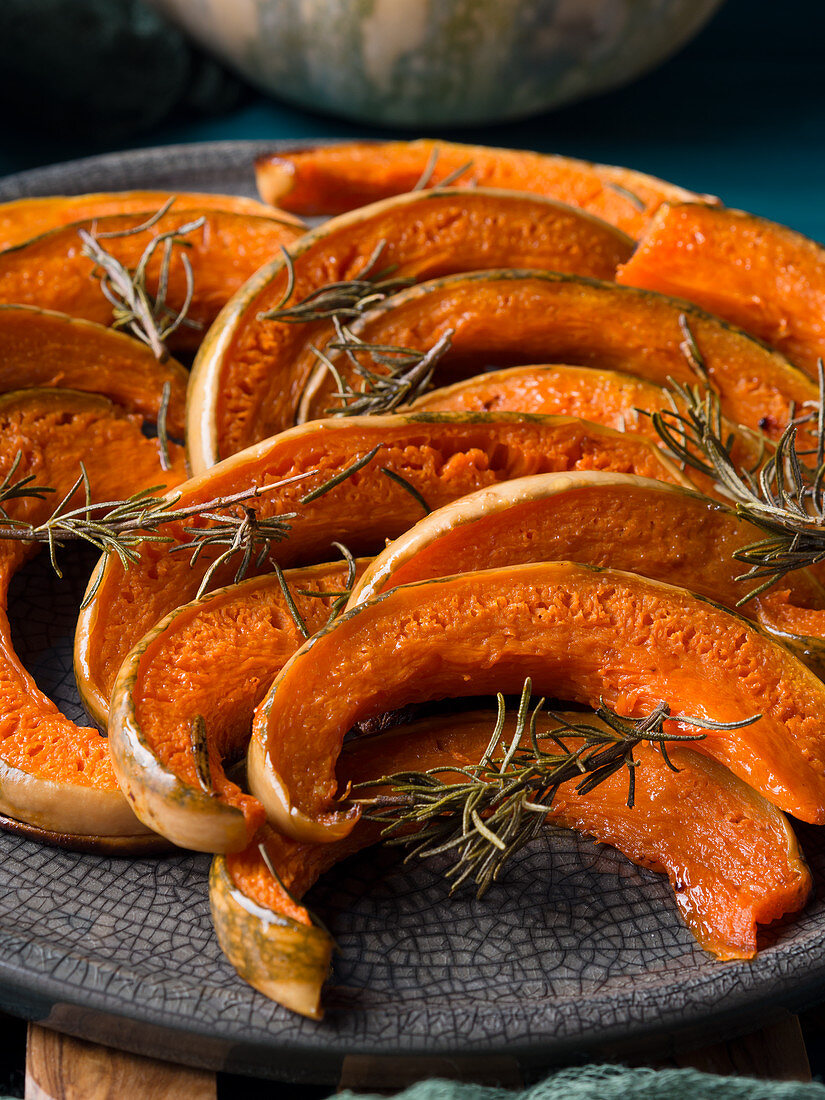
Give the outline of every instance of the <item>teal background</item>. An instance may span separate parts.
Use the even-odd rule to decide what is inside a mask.
[[[781,221],[823,241],[825,237],[825,4],[821,0],[729,0],[698,37],[668,64],[626,88],[525,122],[459,131],[439,131],[439,136],[480,143],[518,146],[631,166],[698,190],[718,194],[729,204]],[[0,144],[0,174],[117,148],[220,139],[373,136],[403,136],[301,111],[252,93],[244,104],[223,116],[175,121],[142,133],[138,139],[103,144],[90,140],[82,131],[47,137],[15,127],[13,103],[5,105]]]

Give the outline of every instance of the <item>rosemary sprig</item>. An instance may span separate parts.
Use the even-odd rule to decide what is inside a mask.
[[[377,415],[391,413],[401,405],[410,403],[428,389],[438,364],[450,348],[454,330],[449,328],[432,347],[425,351],[402,346],[366,344],[336,318],[335,323],[337,339],[328,343],[323,351],[313,347],[314,354],[335,379],[337,389],[333,396],[343,404],[325,409],[325,415],[332,416]],[[327,350],[343,352],[353,371],[361,380],[360,388],[355,388],[346,381],[326,353]],[[359,360],[360,355],[368,355],[374,365],[384,368],[381,372],[372,369]]]
[[[157,495],[157,487],[141,490],[125,500],[93,502],[87,472],[81,463],[81,473],[45,520],[37,524],[10,516],[6,507],[11,501],[27,498],[45,501],[54,488],[33,484],[33,475],[14,480],[23,456],[19,452],[0,486],[0,540],[47,543],[53,569],[59,577],[63,575],[57,559],[57,551],[70,541],[88,542],[106,556],[116,554],[124,568],[138,560],[140,544],[146,542],[175,544],[173,548],[191,552],[193,565],[205,547],[224,544],[228,548],[208,570],[210,579],[216,567],[237,555],[242,555],[238,574],[243,575],[251,562],[254,550],[262,546],[267,553],[271,542],[284,538],[294,513],[271,517],[262,522],[250,517],[251,509],[245,508],[242,517],[219,515],[223,510],[261,496],[265,493],[313,475],[313,471],[184,507],[178,507],[179,494]],[[201,517],[213,526],[183,528],[191,537],[188,541],[179,543],[169,534],[158,532],[161,526]],[[70,507],[71,499],[80,491],[84,500],[79,506]],[[86,595],[84,607],[95,593],[93,587]]]
[[[171,383],[168,381],[163,384],[161,400],[159,406],[156,425],[161,467],[164,472],[171,470],[171,462],[169,448],[169,442],[167,426],[168,410],[171,393]]]
[[[290,615],[299,632],[305,639],[310,637],[310,632],[297,606],[290,590],[282,569],[277,562],[273,562],[276,575]]]
[[[416,280],[406,277],[392,277],[394,266],[379,268],[380,258],[387,245],[386,239],[381,239],[360,271],[350,279],[332,283],[316,289],[298,302],[288,305],[295,288],[295,272],[293,259],[286,249],[282,247],[287,273],[287,286],[280,302],[272,309],[258,314],[258,320],[271,320],[288,323],[303,323],[332,318],[351,319],[362,314],[396,292],[413,284]]]
[[[362,469],[377,455],[383,444],[377,445],[342,471],[332,476],[320,486],[301,497],[299,501],[301,505],[315,501]]]
[[[552,714],[557,726],[538,736],[537,719],[544,704],[543,699],[530,711],[532,685],[529,677],[524,683],[512,737],[504,743],[506,708],[503,696],[498,694],[498,715],[491,739],[479,763],[470,767],[452,765],[419,772],[400,773],[352,787],[355,793],[377,786],[391,788],[377,795],[357,797],[365,818],[383,824],[382,836],[388,843],[412,846],[407,858],[454,853],[455,861],[446,873],[454,890],[469,877],[474,880],[479,898],[498,877],[506,861],[539,833],[561,785],[576,780],[575,791],[584,795],[622,769],[628,770],[628,807],[634,807],[636,750],[644,741],[659,748],[668,767],[676,771],[667,753],[667,745],[701,740],[706,734],[672,734],[664,732],[665,721],[676,721],[704,730],[727,730],[741,728],[757,720],[761,714],[732,724],[672,715],[666,703],[659,703],[645,719],[623,718],[603,703],[595,713],[606,726],[568,722]]]
[[[440,150],[436,147],[432,151],[423,171],[418,180],[411,189],[411,191],[445,188],[456,182],[459,178],[474,167],[474,161],[471,159],[447,175],[437,184],[433,185],[432,181],[440,154]]]
[[[608,181],[607,186],[614,191],[630,202],[637,210],[642,211],[646,210],[646,204],[640,196],[631,190],[613,181]]]
[[[309,598],[327,599],[334,597],[329,616],[325,626],[329,626],[343,611],[353,591],[357,570],[355,558],[346,546],[339,542],[335,541],[331,544],[340,551],[347,564],[347,577],[344,588],[340,591],[306,590],[299,590],[299,595]]]
[[[407,492],[423,509],[425,515],[429,515],[432,510],[423,496],[409,481],[394,471],[386,467],[381,467],[381,472]]]
[[[199,513],[199,518],[210,521],[211,527],[184,527],[182,532],[191,537],[190,541],[177,543],[169,547],[169,552],[191,551],[190,566],[194,566],[203,551],[208,547],[223,546],[227,547],[209,566],[203,577],[196,595],[198,599],[207,590],[216,571],[227,562],[240,555],[240,559],[234,578],[234,583],[239,583],[246,575],[254,559],[255,568],[259,569],[269,555],[273,543],[279,542],[287,538],[290,530],[290,520],[297,518],[298,512],[286,513],[260,520],[255,509],[242,505],[243,516],[231,515],[227,516],[204,511]]]
[[[94,223],[90,230],[78,230],[82,243],[81,253],[94,263],[92,275],[99,280],[101,290],[113,308],[113,327],[126,329],[135,337],[148,345],[158,360],[163,361],[169,356],[164,342],[182,326],[198,328],[201,324],[188,319],[194,289],[192,265],[185,251],[191,244],[185,238],[203,227],[206,220],[204,216],[154,236],[147,246],[134,269],[129,268],[103,247],[102,241],[132,236],[152,229],[169,210],[175,200],[171,199],[144,223],[127,230],[99,234]],[[179,256],[184,273],[186,289],[183,303],[179,311],[171,310],[166,301],[171,266],[175,255]],[[161,251],[157,294],[152,295],[147,288],[147,271],[149,263],[157,251]]]
[[[708,389],[670,384],[682,405],[682,411],[663,410],[650,414],[655,429],[669,450],[684,463],[712,477],[732,499],[738,514],[765,533],[765,537],[735,552],[734,557],[750,567],[737,580],[758,582],[736,605],[740,606],[762,593],[787,573],[825,561],[825,370],[819,361],[820,399],[816,410],[789,423],[772,453],[764,456],[756,469],[742,470],[732,457],[734,434],[724,434],[719,398]],[[810,422],[815,417],[815,447],[801,450],[798,444],[798,426]]]

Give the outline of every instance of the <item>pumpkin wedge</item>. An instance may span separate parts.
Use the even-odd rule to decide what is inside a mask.
[[[102,394],[124,409],[155,421],[161,405],[164,386],[169,385],[167,428],[171,436],[182,439],[184,432],[184,411],[188,373],[182,365],[170,358],[161,364],[145,344],[117,331],[60,313],[28,306],[0,305],[0,392],[33,387],[56,387]]]
[[[270,204],[238,196],[207,193],[185,193],[151,190],[119,192],[101,192],[67,196],[63,195],[20,199],[0,204],[0,250],[14,246],[58,227],[87,219],[157,210],[173,199],[176,209],[213,209],[240,214],[269,217],[300,226],[300,220],[284,211],[273,210]]]
[[[106,739],[94,729],[78,727],[63,716],[53,702],[40,692],[14,651],[6,610],[8,586],[14,573],[33,552],[31,544],[1,540],[0,545],[0,812],[44,833],[62,834],[56,841],[65,845],[79,836],[78,845],[87,848],[95,837],[101,847],[153,848],[158,842],[138,821],[118,787],[111,767]],[[32,389],[0,396],[0,472],[9,473],[18,452],[21,459],[14,478],[33,474],[37,483],[55,487],[55,499],[20,498],[7,501],[4,506],[11,518],[37,523],[45,519],[73,484],[82,463],[86,466],[93,501],[118,499],[157,484],[173,485],[184,477],[182,448],[170,446],[173,468],[165,474],[160,467],[157,441],[144,437],[140,418],[126,413],[101,396],[57,389]]]
[[[759,531],[738,516],[734,509],[684,488],[630,475],[591,471],[536,475],[490,486],[433,512],[387,546],[372,562],[354,589],[348,608],[368,602],[392,587],[478,569],[552,560],[568,560],[596,566],[617,568],[680,586],[734,610],[756,583],[738,580],[745,568],[732,555],[760,537]],[[801,658],[819,670],[825,663],[825,591],[805,570],[799,570],[744,605],[739,612],[788,643]]]
[[[439,413],[321,421],[297,427],[247,449],[196,476],[177,489],[182,507],[316,470],[312,477],[267,493],[255,503],[260,518],[297,511],[288,539],[279,544],[275,555],[283,566],[328,560],[332,540],[342,541],[355,553],[373,553],[416,522],[423,513],[421,502],[383,470],[399,475],[434,508],[492,483],[528,474],[573,469],[608,469],[688,484],[676,467],[647,439],[571,418],[530,416],[515,414],[457,414]],[[164,615],[194,598],[211,558],[205,551],[192,568],[187,557],[147,541],[139,550],[139,560],[124,571],[112,556],[92,578],[95,594],[79,615],[74,665],[82,695],[96,699],[97,714],[106,706],[118,668],[129,651]],[[367,458],[378,447],[370,462],[316,499],[302,504],[300,499]],[[237,566],[232,562],[215,571],[214,588],[231,583]],[[180,529],[168,524],[164,530],[178,540],[185,537]]]
[[[697,376],[684,352],[683,317],[702,356],[710,380],[729,419],[778,439],[794,408],[818,399],[818,389],[803,372],[741,331],[682,301],[651,292],[552,273],[502,270],[455,275],[397,293],[351,326],[354,333],[367,342],[427,349],[449,329],[453,330],[451,347],[437,365],[436,385],[475,374],[483,367],[558,362],[625,371],[663,386],[670,378],[695,386]],[[332,398],[333,384],[326,368],[316,368],[301,406],[301,415],[310,419],[336,403]],[[329,356],[345,380],[353,380],[350,366],[335,354]]]
[[[684,297],[758,336],[816,379],[818,359],[825,358],[825,247],[780,224],[740,211],[694,204],[664,205],[648,227],[631,259],[619,271],[618,282]]]
[[[703,947],[723,959],[754,957],[757,947],[757,927],[802,908],[811,892],[811,879],[786,816],[717,762],[682,745],[668,750],[677,771],[670,771],[659,751],[644,744],[637,751],[635,806],[627,808],[627,776],[619,772],[586,794],[576,794],[574,781],[561,787],[547,820],[554,825],[571,828],[617,848],[636,863],[667,874],[681,915]],[[377,841],[377,826],[362,820],[347,838],[330,844],[306,845],[265,828],[245,851],[215,858],[210,877],[210,903],[219,944],[242,977],[261,992],[292,1010],[317,1019],[321,1015],[320,992],[328,971],[331,940],[297,901],[332,864]],[[338,764],[338,783],[362,782],[405,771],[466,766],[479,760],[488,743],[494,716],[482,711],[424,719],[383,734],[356,739],[345,746]],[[282,884],[274,879],[257,848],[262,842]],[[556,726],[548,716],[539,716],[538,737]],[[579,712],[561,717],[598,725],[599,719]],[[510,717],[503,738],[508,745],[515,729]],[[551,876],[547,905],[553,905]]]
[[[626,168],[594,164],[570,158],[525,151],[423,139],[407,142],[351,142],[313,147],[303,146],[258,158],[255,165],[258,190],[265,201],[303,215],[336,214],[413,189],[422,179],[433,187],[466,166],[453,185],[457,187],[486,186],[546,195],[583,209],[635,237],[642,231],[651,215],[663,201],[689,201],[699,197],[672,184]],[[700,196],[706,201],[715,201],[709,196]]]
[[[534,365],[487,372],[426,393],[406,408],[412,411],[518,411],[543,414],[576,416],[622,431],[628,430],[648,438],[666,449],[647,412],[680,407],[680,401],[671,391],[637,376],[623,372],[565,365]],[[728,423],[725,431],[732,440],[731,457],[738,467],[750,470],[758,466],[770,444],[763,433]],[[685,471],[692,483],[708,496],[721,496],[715,481],[691,467]]]
[[[407,407],[412,411],[439,412],[443,411],[466,412],[524,411],[548,414],[574,416],[600,423],[617,430],[628,430],[660,442],[649,418],[638,411],[666,408],[669,404],[668,391],[662,386],[626,372],[560,364],[533,364],[485,372],[427,392]]]
[[[284,246],[300,237],[302,230],[267,217],[203,208],[180,210],[173,208],[150,228],[135,234],[103,240],[106,250],[125,266],[134,268],[150,241],[156,236],[203,216],[206,224],[187,237],[186,253],[193,270],[193,298],[187,317],[201,328],[182,327],[172,337],[175,348],[194,349],[222,307],[252,274]],[[105,325],[112,324],[112,306],[101,291],[92,260],[83,255],[79,230],[95,231],[98,235],[122,232],[143,224],[153,211],[88,219],[60,227],[0,253],[0,303],[27,304],[59,311]],[[187,295],[183,264],[171,262],[166,300],[171,310],[180,311]],[[148,266],[147,285],[150,294],[156,294],[160,260],[160,249]]]
[[[237,850],[246,846],[265,819],[263,808],[227,777],[222,763],[239,759],[246,751],[253,711],[280,668],[305,639],[291,614],[277,577],[269,574],[227,587],[172,612],[142,639],[121,665],[112,698],[108,731],[110,750],[118,782],[141,821],[179,846],[209,852]],[[285,571],[284,577],[301,618],[311,634],[326,624],[334,598],[347,584],[348,568],[345,562]],[[209,775],[202,775],[192,745],[192,718],[196,715],[203,719]],[[330,594],[322,598],[304,595],[304,591]]]
[[[618,713],[639,717],[662,700],[676,713],[728,722],[759,718],[743,728],[712,732],[700,746],[780,808],[812,823],[825,823],[825,685],[791,653],[747,620],[683,589],[628,573],[565,562],[511,566],[399,587],[350,612],[306,643],[285,666],[257,711],[248,757],[249,786],[279,830],[299,840],[328,842],[352,830],[359,808],[336,806],[335,768],[345,733],[355,723],[409,703],[498,691],[515,692],[529,673],[538,693],[595,706],[602,699]]]
[[[621,260],[629,258],[633,243],[621,232],[579,211],[539,196],[479,189],[473,192],[446,190],[403,195],[324,223],[289,250],[294,278],[291,305],[332,282],[351,280],[362,272],[379,249],[381,269],[390,268],[393,278],[409,278],[419,281],[448,273],[517,265],[570,272],[610,279]],[[190,461],[195,472],[293,424],[300,395],[315,359],[300,374],[294,369],[298,356],[333,332],[330,320],[301,323],[261,319],[261,313],[278,307],[289,288],[290,265],[280,254],[229,303],[203,344],[194,366],[188,422]]]

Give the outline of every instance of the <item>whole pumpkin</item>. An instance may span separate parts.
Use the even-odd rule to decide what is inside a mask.
[[[299,105],[362,121],[403,126],[474,124],[523,117],[623,84],[658,64],[692,38],[722,0],[152,0],[153,4],[256,85]]]

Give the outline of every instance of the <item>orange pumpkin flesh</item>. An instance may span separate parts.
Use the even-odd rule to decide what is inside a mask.
[[[172,359],[160,364],[148,346],[120,332],[63,314],[27,306],[0,306],[0,392],[32,387],[56,387],[102,394],[126,410],[156,421],[161,404],[165,384],[170,385],[166,427],[171,436],[182,439],[185,430],[184,411],[188,374],[183,366]]]
[[[543,272],[491,271],[450,277],[404,291],[392,297],[352,327],[357,336],[367,342],[427,349],[449,329],[454,331],[451,348],[439,364],[437,383],[476,373],[481,366],[560,362],[624,371],[663,386],[671,379],[694,386],[699,381],[682,349],[684,337],[679,318],[685,316],[727,417],[777,439],[794,409],[817,399],[817,387],[799,370],[740,331],[680,301],[645,291]],[[337,404],[329,398],[332,386],[326,374],[318,373],[321,383],[302,409],[308,419]],[[345,378],[351,375],[346,362],[333,358]]]
[[[565,365],[535,365],[488,372],[451,385],[430,391],[407,407],[411,411],[518,411],[543,414],[576,416],[622,431],[630,431],[650,439],[665,450],[664,445],[648,413],[682,408],[682,402],[671,392],[642,378],[621,372]],[[731,456],[738,468],[750,470],[759,465],[770,443],[762,433],[727,423],[724,430],[731,438]],[[707,495],[727,500],[713,480],[698,470],[687,467],[684,473],[694,485]]]
[[[173,209],[150,228],[131,236],[103,240],[104,248],[126,266],[133,269],[148,244],[157,235],[204,216],[205,226],[187,237],[186,254],[192,264],[194,295],[187,317],[201,326],[197,329],[181,327],[173,338],[174,347],[195,349],[224,304],[247,279],[285,245],[301,237],[301,229],[282,224],[270,218],[206,209],[177,210]],[[77,231],[96,229],[97,234],[125,231],[141,224],[149,215],[136,213],[102,217],[61,227],[0,253],[0,303],[26,304],[52,309],[105,325],[112,324],[112,307],[99,288],[92,261],[81,254],[82,242]],[[179,311],[185,301],[186,288],[184,268],[179,261],[171,263],[166,301],[172,310]],[[149,265],[147,285],[150,293],[156,294],[161,255],[160,248]]]
[[[474,192],[443,191],[407,195],[372,206],[322,225],[289,250],[294,270],[293,303],[332,282],[351,279],[360,274],[379,247],[381,265],[397,277],[409,277],[418,281],[449,273],[512,265],[564,271],[609,279],[632,250],[632,241],[611,227],[552,200],[516,193],[478,190]],[[288,266],[281,255],[231,303],[203,347],[194,368],[189,416],[190,456],[195,471],[292,425],[302,390],[314,362],[300,375],[293,366],[300,352],[332,333],[331,321],[298,324],[260,319],[260,313],[278,307],[288,287]]]
[[[632,258],[619,271],[618,282],[681,296],[730,321],[776,348],[816,379],[818,359],[825,357],[825,249],[819,244],[783,226],[744,212],[693,204],[664,206],[649,226]]]
[[[268,217],[300,225],[299,221],[284,211],[273,210],[270,205],[243,197],[208,193],[176,193],[165,191],[144,190],[140,191],[94,193],[69,196],[52,196],[20,199],[0,204],[0,249],[6,249],[61,226],[88,219],[130,213],[141,215],[144,211],[157,211],[174,197],[174,209],[213,209],[240,214]]]
[[[374,553],[386,539],[399,535],[422,515],[420,503],[381,471],[385,467],[404,477],[435,508],[486,485],[531,473],[573,469],[609,469],[685,483],[681,475],[648,440],[576,419],[505,414],[440,414],[354,418],[308,424],[280,434],[221,463],[178,488],[182,507],[310,471],[313,477],[264,494],[255,504],[261,518],[297,510],[288,539],[274,551],[283,566],[328,559],[332,540],[344,542],[353,553]],[[80,614],[75,651],[76,672],[82,691],[103,714],[119,665],[133,645],[169,611],[194,598],[210,558],[204,553],[194,569],[186,556],[148,542],[140,548],[140,559],[125,572],[113,557],[108,560],[94,598]],[[302,506],[300,498],[369,453],[377,444],[382,448],[368,465],[313,502]],[[230,583],[238,566],[232,562],[216,572],[215,587]],[[171,527],[168,533],[182,539],[180,529]]]
[[[680,487],[620,474],[575,472],[534,476],[489,487],[429,515],[388,546],[372,563],[353,592],[350,608],[373,599],[390,588],[463,572],[528,562],[565,560],[625,570],[683,587],[732,609],[756,584],[738,579],[746,568],[732,555],[760,537],[760,532],[728,507]],[[743,606],[739,612],[780,636],[796,635],[799,650],[811,649],[814,638],[825,639],[825,592],[805,571],[797,571]],[[824,645],[813,647],[815,659],[821,665]]]
[[[246,751],[253,712],[277,672],[305,640],[288,609],[278,578],[270,574],[231,586],[171,612],[133,649],[121,667],[113,694],[108,732],[110,748],[117,778],[140,820],[178,845],[210,852],[243,848],[265,819],[259,802],[244,793],[224,772],[224,761],[235,761]],[[302,618],[311,634],[326,624],[334,596],[347,584],[347,564],[337,563],[285,571],[284,577]],[[204,719],[209,759],[211,795],[202,791],[191,742],[192,719],[196,714]],[[325,599],[303,595],[302,590],[331,593]]]
[[[521,150],[503,149],[423,139],[409,142],[352,142],[282,151],[258,158],[256,165],[257,188],[265,201],[305,215],[336,214],[413,189],[431,165],[428,183],[435,186],[470,162],[470,169],[457,178],[454,187],[486,186],[546,195],[588,211],[636,237],[662,201],[687,201],[698,197],[682,188],[632,170]]]
[[[681,915],[704,948],[723,959],[752,958],[757,952],[757,927],[802,908],[811,892],[811,878],[786,817],[715,761],[683,746],[669,751],[678,772],[670,771],[659,751],[643,744],[636,752],[636,789],[633,809],[627,807],[627,776],[617,773],[585,795],[576,794],[574,781],[561,787],[547,821],[613,845],[638,864],[668,874]],[[220,944],[241,975],[256,988],[295,1011],[319,1019],[321,986],[327,974],[328,958],[320,949],[322,934],[299,901],[315,881],[336,862],[378,840],[379,827],[362,820],[345,840],[312,846],[282,836],[267,826],[246,850],[214,860],[210,886],[213,917]],[[425,719],[381,735],[356,739],[345,746],[338,763],[339,784],[368,781],[396,772],[467,766],[477,762],[486,748],[493,723],[491,713],[470,713]],[[283,885],[274,878],[260,855],[258,844],[263,843]],[[539,735],[556,724],[544,716],[539,721]],[[514,721],[508,720],[503,738],[509,745]],[[576,713],[571,720],[594,722],[593,716]],[[274,935],[268,935],[277,913],[280,920]],[[547,904],[554,904],[551,886]]]
[[[42,829],[71,834],[138,834],[144,831],[119,792],[111,767],[106,740],[96,730],[75,726],[39,691],[15,654],[5,611],[9,583],[16,569],[33,553],[30,545],[0,540],[0,811]],[[0,396],[0,469],[8,472],[18,451],[23,456],[15,477],[33,474],[37,483],[51,485],[58,491],[44,500],[26,499],[7,502],[9,516],[37,523],[46,518],[77,477],[82,461],[87,468],[93,500],[113,500],[163,482],[172,485],[184,477],[182,448],[171,446],[173,468],[166,474],[160,468],[157,442],[142,435],[140,418],[125,413],[101,396],[57,389],[43,390],[32,389]]]
[[[412,702],[498,691],[517,692],[527,674],[532,676],[536,692],[593,706],[602,698],[620,714],[641,715],[663,700],[676,712],[730,723],[761,715],[758,721],[736,730],[710,733],[700,746],[782,809],[812,823],[825,823],[825,686],[789,652],[744,619],[682,589],[620,571],[558,562],[510,566],[397,588],[350,613],[305,644],[285,666],[256,713],[248,761],[250,787],[278,828],[299,840],[331,840],[351,829],[358,811],[335,809],[335,767],[345,732],[357,722]]]
[[[665,388],[638,376],[623,372],[571,365],[529,365],[485,372],[425,393],[407,408],[414,411],[439,412],[480,412],[523,411],[580,417],[619,430],[628,430],[659,442],[659,437],[648,418],[637,410],[655,410],[667,407],[668,399]]]

